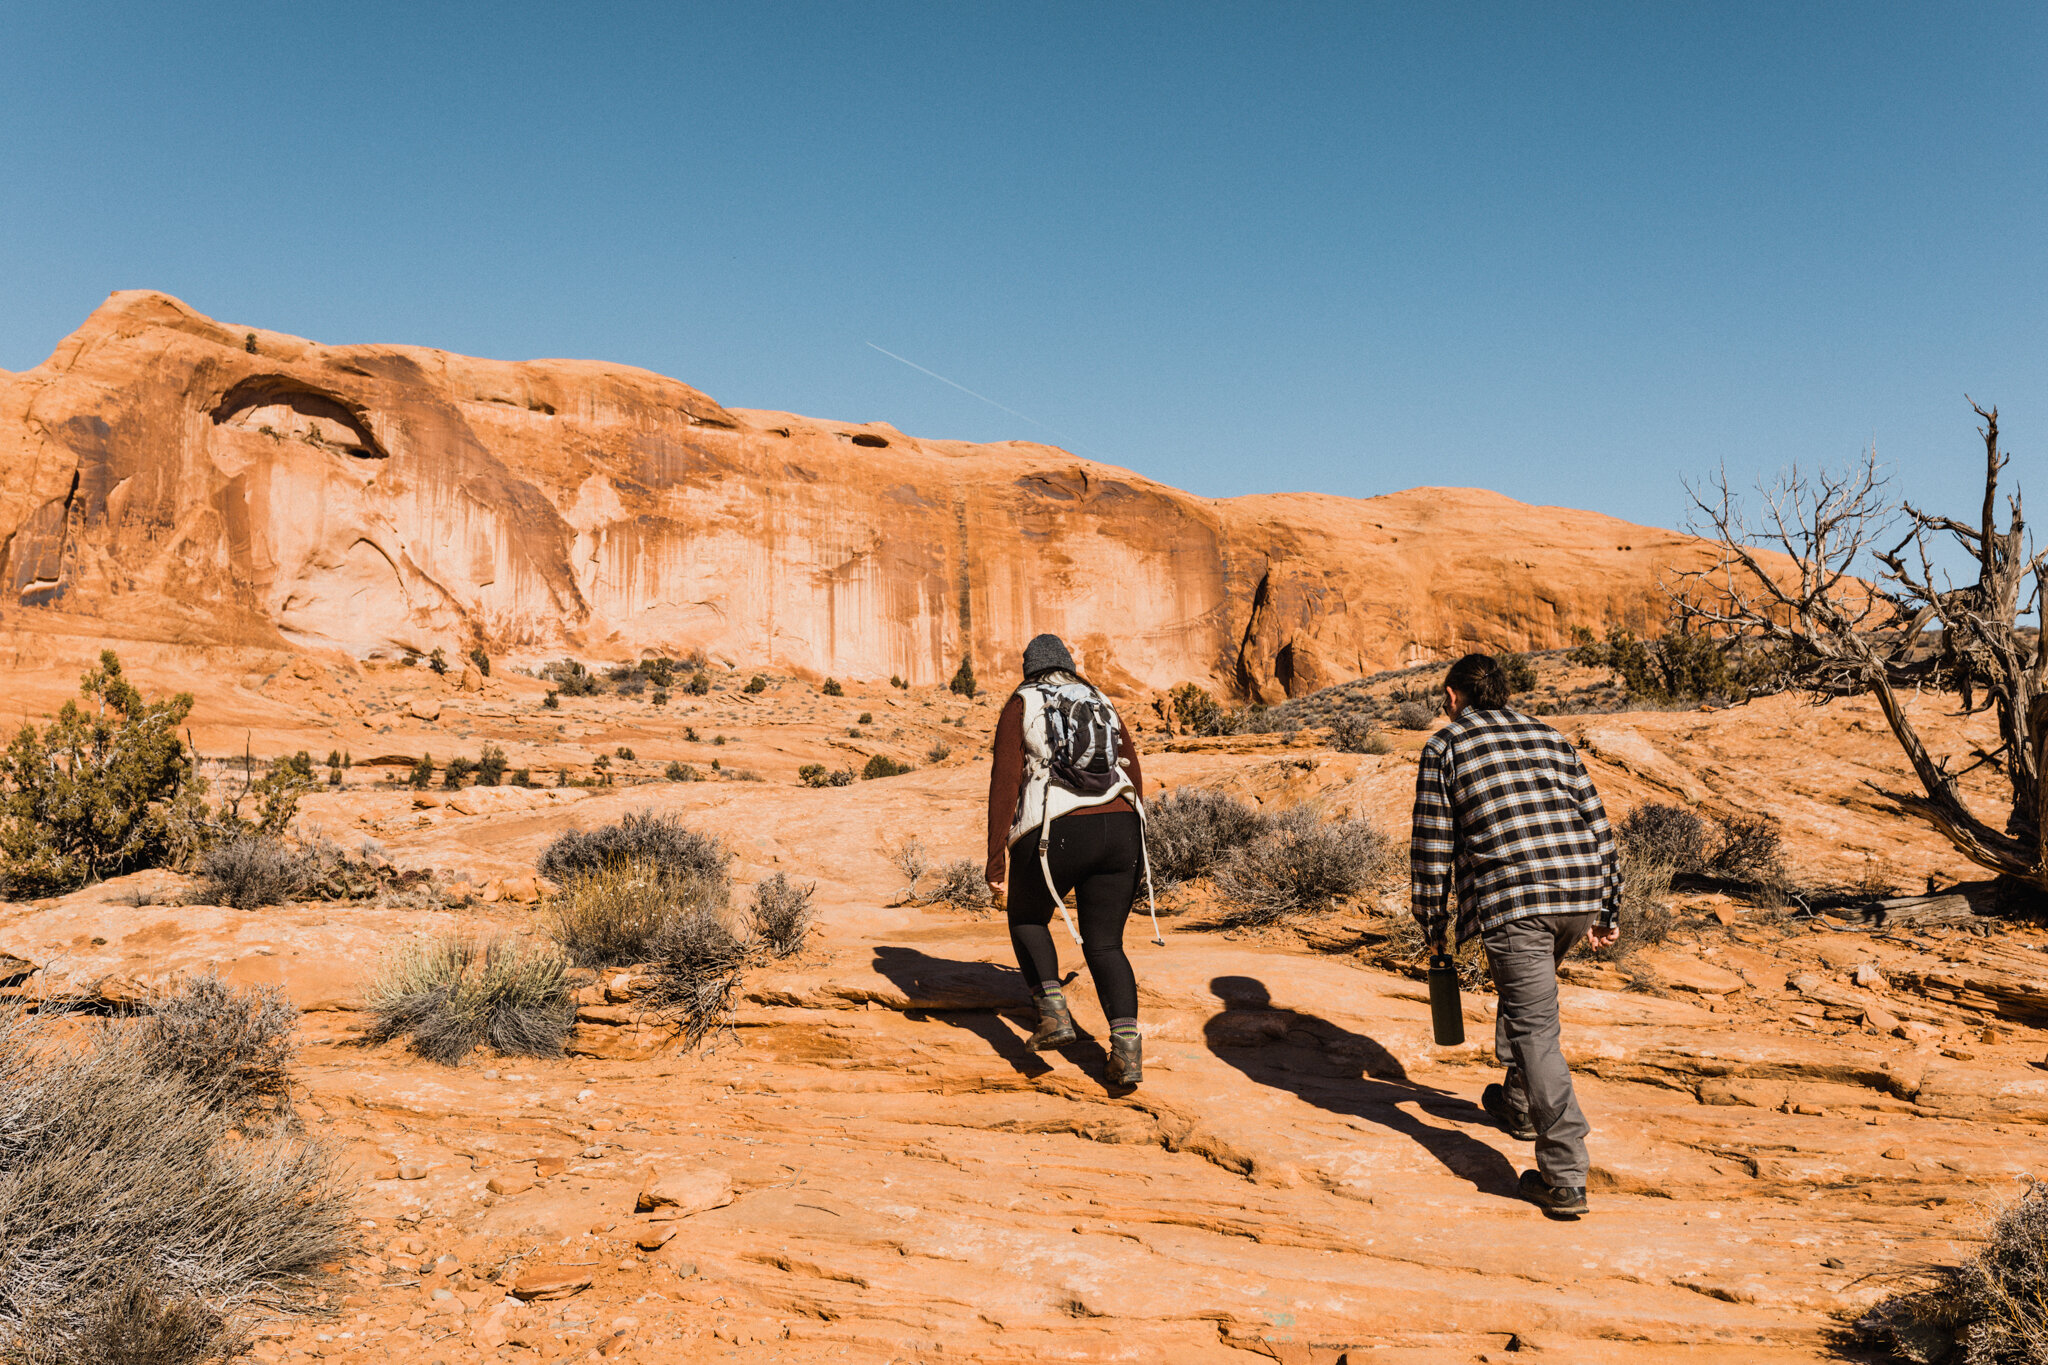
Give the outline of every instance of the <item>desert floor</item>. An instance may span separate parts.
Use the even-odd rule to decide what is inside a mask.
[[[0,951],[36,966],[14,992],[116,1004],[152,981],[215,964],[239,982],[282,982],[304,1014],[300,1112],[359,1181],[364,1254],[345,1265],[324,1314],[271,1323],[256,1350],[260,1360],[1045,1361],[1466,1362],[1488,1360],[1782,1362],[1856,1358],[1833,1344],[1844,1324],[1917,1265],[1956,1258],[2043,1159],[2048,933],[2003,925],[1873,929],[1848,915],[1805,920],[1702,892],[1678,897],[1686,927],[1621,969],[1568,964],[1566,1043],[1594,1129],[1592,1216],[1555,1224],[1511,1194],[1529,1151],[1488,1125],[1476,1099],[1494,1074],[1489,995],[1467,995],[1467,1046],[1433,1046],[1421,982],[1388,958],[1383,931],[1405,900],[1397,885],[1296,926],[1253,933],[1217,928],[1199,892],[1162,906],[1163,948],[1138,918],[1126,938],[1141,981],[1148,1077],[1125,1096],[1103,1085],[1104,1025],[1084,973],[1069,986],[1085,1038],[1063,1053],[1026,1052],[1031,1010],[999,917],[910,902],[881,844],[914,833],[942,859],[979,857],[995,697],[850,686],[840,699],[786,678],[754,698],[724,669],[707,697],[541,701],[541,683],[337,663],[198,662],[169,651],[130,665],[149,690],[195,690],[194,738],[204,754],[348,751],[349,782],[304,802],[303,825],[463,883],[470,894],[433,911],[315,903],[247,912],[181,904],[186,878],[140,873],[58,899],[0,907]],[[752,972],[731,1033],[688,1055],[636,1007],[631,973],[609,972],[588,989],[572,1057],[554,1062],[479,1054],[452,1068],[358,1042],[362,986],[394,943],[447,929],[540,933],[527,878],[549,837],[641,809],[675,813],[735,848],[737,893],[777,870],[816,884],[822,920],[805,957]],[[1616,817],[1648,800],[1779,817],[1794,869],[1808,885],[1918,891],[1980,875],[1884,802],[1908,777],[1873,705],[1774,699],[1741,708],[1565,717]],[[1422,733],[1395,732],[1385,755],[1337,754],[1315,732],[1207,740],[1168,735],[1134,702],[1153,786],[1217,785],[1262,802],[1367,815],[1400,840]],[[414,794],[365,760],[396,755],[473,756],[489,741],[547,786]],[[643,1185],[705,1172],[730,1181],[732,1201],[661,1225],[634,1210]],[[22,659],[13,692],[25,714],[51,708],[76,685],[75,659]],[[796,783],[799,764],[856,765],[880,751],[917,763],[912,774],[820,790]],[[1914,712],[1942,748],[1965,757],[1992,729],[1929,697]],[[605,753],[618,786],[555,788],[556,770],[587,777]],[[511,1298],[554,1275],[564,1296]],[[714,780],[660,781],[673,760]]]

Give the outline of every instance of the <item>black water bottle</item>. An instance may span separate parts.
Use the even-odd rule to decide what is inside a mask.
[[[1430,956],[1428,971],[1428,984],[1435,1043],[1440,1046],[1461,1045],[1465,1040],[1465,1035],[1457,970],[1454,958],[1448,952],[1437,951]]]

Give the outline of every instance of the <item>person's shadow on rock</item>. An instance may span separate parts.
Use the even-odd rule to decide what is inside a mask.
[[[1051,1072],[1051,1065],[999,1016],[1008,1015],[1021,1022],[1026,1037],[1036,1027],[1036,1014],[1028,987],[1017,969],[990,963],[937,958],[912,948],[879,945],[875,950],[874,969],[898,988],[907,1000],[907,1016],[925,1015],[976,1035],[1023,1077],[1036,1078]],[[1082,1039],[1060,1050],[1060,1054],[1100,1080],[1105,1072],[1101,1047],[1083,1035]]]
[[[1265,983],[1248,976],[1224,976],[1213,979],[1210,987],[1225,1007],[1203,1026],[1209,1051],[1261,1085],[1288,1091],[1326,1111],[1369,1121],[1412,1138],[1452,1173],[1484,1193],[1514,1197],[1517,1177],[1514,1165],[1491,1146],[1463,1132],[1431,1125],[1400,1106],[1408,1104],[1437,1117],[1460,1121],[1485,1120],[1484,1111],[1472,1102],[1410,1080],[1401,1062],[1375,1040],[1312,1014],[1274,1006]]]

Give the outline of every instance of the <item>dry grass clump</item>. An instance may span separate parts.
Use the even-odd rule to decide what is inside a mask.
[[[214,1102],[218,1091],[160,1063],[164,1054],[140,1029],[106,1026],[83,1048],[58,1044],[15,1011],[0,1013],[0,1261],[0,1357],[27,1365],[72,1365],[105,1361],[181,1365],[231,1355],[247,1343],[239,1325],[250,1311],[305,1308],[317,1268],[351,1248],[350,1203],[322,1146],[287,1136],[237,1133],[234,1113]]]
[[[878,849],[894,868],[906,878],[906,886],[899,899],[910,902],[916,899],[918,882],[932,870],[929,856],[920,838],[910,833],[893,842],[885,838],[878,844]]]
[[[1292,913],[1325,907],[1337,897],[1351,895],[1393,871],[1399,854],[1391,841],[1364,819],[1325,823],[1311,806],[1296,806],[1274,818],[1266,833],[1235,851],[1216,873],[1216,887],[1232,904],[1225,921],[1235,925],[1274,924]]]
[[[730,891],[722,871],[712,878],[692,869],[673,873],[651,860],[629,859],[570,876],[560,892],[548,898],[541,915],[549,931],[579,966],[602,967],[647,961],[654,955],[654,942],[672,919],[697,907],[724,907]]]
[[[1404,961],[1425,963],[1434,950],[1420,923],[1409,913],[1402,911],[1391,916],[1388,946],[1393,956]],[[1490,965],[1481,941],[1476,937],[1460,945],[1449,945],[1462,989],[1477,990],[1490,983]]]
[[[1168,793],[1148,805],[1146,812],[1145,835],[1153,875],[1161,887],[1170,887],[1211,873],[1240,849],[1262,836],[1270,828],[1271,819],[1246,803],[1226,793],[1212,789],[1184,787]]]
[[[1856,1325],[1861,1337],[1917,1365],[2048,1365],[2048,1185],[2037,1184],[1995,1216],[1982,1250],[1962,1265],[1933,1271],[1922,1285],[1878,1303]]]
[[[567,830],[545,846],[536,864],[540,873],[563,885],[578,875],[631,863],[649,867],[668,877],[694,877],[722,884],[733,854],[721,839],[689,829],[679,818],[644,812],[628,812],[620,821],[588,831]]]
[[[802,951],[815,920],[812,904],[816,889],[815,883],[795,883],[780,871],[756,884],[750,911],[754,934],[766,952],[778,958],[793,957]]]
[[[736,932],[719,911],[707,906],[694,908],[668,921],[653,946],[652,986],[645,996],[655,1009],[669,1015],[688,1050],[726,1030],[748,966],[759,951],[756,943]]]
[[[1378,755],[1391,752],[1392,745],[1380,731],[1369,716],[1342,713],[1337,715],[1330,724],[1332,746],[1340,752]]]
[[[133,1028],[136,1049],[153,1070],[182,1077],[212,1106],[242,1119],[266,1111],[282,1116],[289,1113],[288,1069],[296,1048],[292,1036],[300,1015],[281,987],[232,988],[217,973],[210,971],[149,995],[146,1014]]]
[[[371,1044],[406,1036],[414,1053],[451,1066],[485,1043],[504,1055],[559,1057],[576,1020],[565,956],[552,944],[523,944],[507,937],[478,941],[455,934],[403,944],[387,958],[370,988],[366,1003],[374,1018],[366,1038]]]

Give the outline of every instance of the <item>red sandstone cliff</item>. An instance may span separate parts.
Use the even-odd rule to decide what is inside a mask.
[[[1585,512],[1526,505],[1476,489],[1424,488],[1360,501],[1305,493],[1205,500],[1044,445],[920,440],[889,428],[728,409],[679,381],[593,361],[496,362],[395,345],[335,347],[214,322],[159,292],[118,292],[34,370],[0,376],[0,612],[17,632],[51,609],[100,619],[131,638],[372,651],[483,643],[499,654],[614,656],[699,646],[736,662],[853,677],[943,680],[969,652],[979,673],[1006,677],[1032,633],[1057,630],[1105,682],[1155,688],[1194,678],[1272,698],[1375,670],[1485,646],[1554,647],[1575,624],[1661,621],[1660,573],[1703,556],[1698,541]]]

